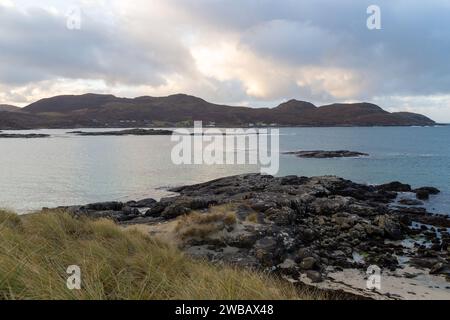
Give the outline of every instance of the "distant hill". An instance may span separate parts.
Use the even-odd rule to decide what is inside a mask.
[[[86,94],[82,95],[64,95],[43,99],[33,103],[17,112],[12,109],[0,115],[0,129],[39,128],[110,127],[177,126],[190,126],[194,120],[202,120],[206,125],[213,124],[220,126],[263,126],[267,125],[288,126],[389,126],[434,125],[434,121],[422,115],[404,112],[392,113],[386,111],[376,105],[368,103],[335,104],[318,107],[309,102],[294,100],[290,100],[274,108],[256,108],[227,106],[210,103],[200,98],[183,94],[178,94],[165,97],[155,97],[145,96],[132,99],[128,98],[119,98],[112,95]]]
[[[4,111],[11,112],[17,112],[21,111],[21,108],[15,106],[3,104],[0,104],[0,112]]]

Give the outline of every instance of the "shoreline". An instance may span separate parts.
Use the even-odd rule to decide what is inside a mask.
[[[445,127],[450,126],[450,123],[438,123],[431,125],[335,125],[337,126],[327,125],[322,126],[314,125],[309,126],[305,125],[291,126],[293,125],[285,125],[269,126],[271,125],[262,126],[228,125],[230,126],[223,125],[205,126],[206,129],[216,128],[217,129],[224,129],[251,128],[255,129],[266,128],[334,128],[407,128],[418,127],[422,128],[435,127]],[[178,126],[174,125],[160,126],[162,125],[152,126],[145,125],[141,126],[100,126],[96,127],[88,126],[72,126],[42,127],[16,128],[0,128],[0,131],[19,131],[42,130],[72,130],[95,129],[112,129],[110,130],[119,129],[164,129],[168,128],[187,129],[191,129],[193,126]]]
[[[383,271],[395,274],[382,277],[403,281],[423,277],[440,279],[440,288],[449,294],[449,247],[450,217],[432,214],[417,206],[399,205],[396,201],[401,193],[413,191],[410,186],[397,182],[376,186],[363,185],[332,176],[315,177],[311,178],[292,176],[278,178],[256,174],[246,174],[222,178],[195,185],[169,189],[178,195],[157,200],[145,199],[140,201],[95,203],[83,206],[61,207],[57,210],[67,210],[77,217],[111,218],[123,226],[139,226],[154,236],[176,244],[181,250],[191,256],[209,260],[217,264],[229,264],[273,272],[294,282],[298,281],[327,289],[340,289],[352,293],[359,292],[363,297],[375,297],[370,292],[360,292],[363,275],[369,265],[378,264]],[[379,294],[374,298],[411,298],[410,292],[393,285],[391,291]],[[345,270],[355,270],[361,277],[359,285],[351,284],[356,278],[330,281],[332,275],[344,274]],[[401,275],[394,273],[405,268],[415,268],[416,274]],[[422,292],[431,297],[439,297],[440,293],[433,292],[423,284]],[[418,189],[436,192],[432,187]]]

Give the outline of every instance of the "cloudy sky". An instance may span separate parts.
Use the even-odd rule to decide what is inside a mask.
[[[310,101],[318,105],[333,102],[371,101],[391,111],[404,110],[423,113],[437,121],[450,122],[450,0],[339,0],[132,0],[76,0],[72,1],[50,0],[0,0],[0,102],[22,106],[41,98],[60,94],[107,93],[129,97],[145,95],[159,96],[182,92],[202,97],[212,102],[237,105],[272,107],[285,100],[292,98]],[[381,30],[368,30],[366,8],[373,3],[381,8]],[[77,24],[77,11],[81,12],[80,29]]]

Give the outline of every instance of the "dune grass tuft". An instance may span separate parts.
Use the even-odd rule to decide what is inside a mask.
[[[175,229],[176,232],[183,241],[189,238],[200,239],[204,239],[210,235],[221,231],[228,227],[232,227],[237,223],[236,213],[232,209],[230,205],[211,207],[207,212],[201,212],[195,211],[189,214],[179,217],[177,225]]]
[[[137,230],[125,230],[108,220],[76,219],[64,212],[45,212],[23,216],[0,210],[0,299],[203,299],[320,299],[325,298],[324,294],[315,291],[301,292],[291,284],[263,273],[230,267],[216,266],[206,262],[194,260],[186,256],[174,247],[164,244]],[[81,290],[69,290],[66,285],[67,275],[66,270],[69,265],[78,265],[81,269]]]

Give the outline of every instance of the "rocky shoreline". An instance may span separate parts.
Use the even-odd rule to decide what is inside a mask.
[[[112,131],[92,132],[76,131],[66,132],[70,134],[75,134],[81,136],[119,136],[134,135],[138,136],[157,135],[172,135],[173,131],[169,130],[155,129],[127,129],[129,130]]]
[[[284,152],[284,154],[290,155],[294,155],[300,158],[312,158],[317,159],[334,158],[357,157],[369,156],[369,154],[360,152],[344,150],[331,151],[319,150],[315,150],[313,151],[300,151]]]
[[[1,133],[1,130],[0,132],[0,138],[23,138],[27,139],[36,138],[43,138],[50,137],[50,135],[46,134],[19,134]]]
[[[401,275],[402,279],[414,279],[424,275],[440,277],[443,281],[442,292],[450,294],[450,250],[450,217],[445,215],[434,215],[417,205],[440,191],[431,187],[412,189],[409,185],[397,182],[375,186],[360,184],[334,176],[308,177],[289,176],[285,177],[275,177],[257,174],[248,174],[219,179],[196,185],[170,189],[179,195],[163,198],[159,201],[148,199],[124,203],[110,202],[59,208],[67,210],[77,216],[103,217],[111,218],[124,225],[147,225],[152,233],[171,233],[181,248],[190,255],[206,258],[217,263],[225,263],[266,270],[277,273],[291,281],[299,281],[319,284],[328,282],[332,275],[347,270],[355,270],[364,274],[369,266],[374,265],[387,272],[397,272],[406,268],[414,268],[415,272]],[[419,200],[401,201],[399,194],[414,193]]]

